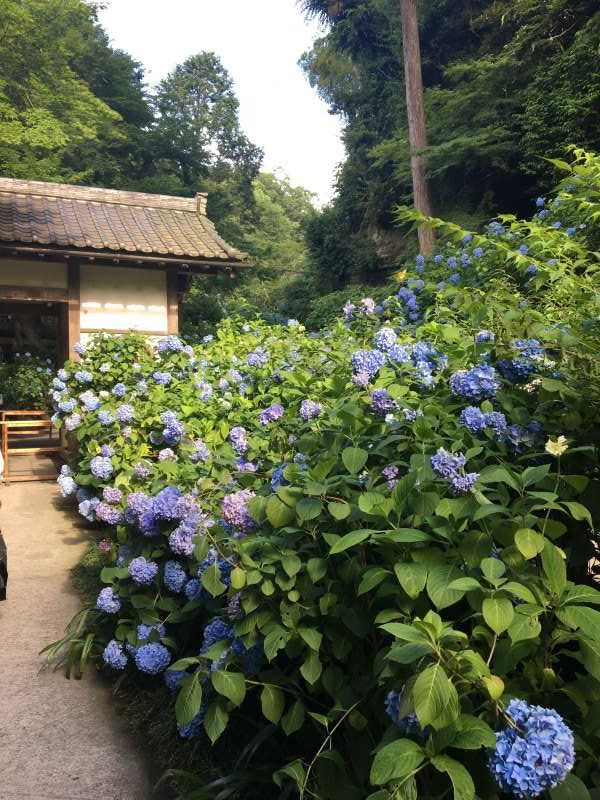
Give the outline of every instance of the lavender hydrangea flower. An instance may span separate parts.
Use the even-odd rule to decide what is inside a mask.
[[[127,665],[128,660],[121,643],[114,639],[108,643],[103,652],[103,659],[106,664],[116,671],[123,671]]]
[[[121,608],[121,601],[118,595],[113,590],[111,587],[106,587],[100,591],[96,601],[96,608],[101,611],[108,614],[117,614]]]
[[[93,476],[106,481],[112,474],[114,469],[110,458],[102,456],[95,456],[90,463],[90,468]]]
[[[121,424],[126,424],[132,421],[134,417],[135,412],[133,407],[129,404],[122,404],[116,409],[115,413],[115,417],[117,421]]]
[[[301,403],[299,412],[300,416],[305,422],[315,418],[321,414],[323,410],[323,406],[319,403],[309,399],[304,399]]]
[[[156,675],[165,670],[171,662],[171,656],[168,649],[163,645],[159,643],[150,643],[137,649],[135,656],[136,665],[140,671],[147,674]]]
[[[62,474],[58,476],[57,480],[61,493],[62,497],[67,497],[73,494],[77,491],[77,484],[73,478],[69,475]]]
[[[157,384],[165,386],[169,385],[172,381],[172,377],[171,373],[167,372],[155,371],[152,377]]]
[[[141,585],[146,585],[151,584],[158,572],[158,565],[152,561],[147,561],[145,557],[141,556],[138,556],[131,561],[128,568],[128,573],[135,582]]]
[[[93,381],[93,376],[90,372],[83,370],[76,371],[74,376],[76,381],[79,383],[89,383]]]
[[[113,387],[112,392],[116,397],[121,398],[125,396],[127,390],[124,383],[118,383]]]
[[[222,502],[222,511],[224,520],[236,530],[242,533],[248,533],[254,530],[256,524],[248,510],[248,505],[250,501],[256,494],[249,489],[243,489],[225,496]]]
[[[105,457],[110,458],[115,455],[115,448],[110,445],[105,444],[101,446],[100,454]]]
[[[347,301],[344,305],[342,309],[343,315],[346,320],[350,320],[353,319],[356,308],[355,304],[349,301]]]
[[[479,473],[473,472],[469,473],[459,474],[452,478],[451,483],[451,492],[456,495],[469,492],[473,487],[479,477]]]
[[[75,413],[65,419],[65,427],[67,431],[72,431],[76,429],[82,422],[82,418],[80,414]]]
[[[121,511],[106,502],[99,502],[94,509],[97,519],[111,525],[118,525],[123,521],[123,517]]]
[[[107,426],[114,422],[114,418],[111,413],[107,410],[98,410],[98,420],[102,426]]]
[[[184,349],[184,344],[178,336],[172,335],[161,338],[156,345],[156,349],[159,354],[164,354],[170,352],[180,352]]]
[[[229,439],[235,454],[242,455],[247,451],[249,446],[246,438],[247,432],[243,427],[237,426],[232,428],[229,434]]]
[[[522,700],[512,699],[505,711],[516,727],[509,727],[496,733],[496,749],[489,755],[488,765],[497,785],[502,791],[520,798],[534,798],[562,783],[574,766],[575,758],[574,736],[562,717],[553,709],[530,705]]]
[[[122,500],[123,494],[121,490],[115,487],[105,487],[103,490],[103,498],[106,502],[114,505],[118,503]]]
[[[174,451],[170,448],[165,448],[160,450],[158,454],[158,460],[161,461],[173,460],[177,460],[177,457]]]
[[[266,409],[260,412],[258,417],[260,424],[264,426],[281,418],[284,413],[284,407],[280,404],[273,404]]]
[[[253,367],[263,367],[268,363],[269,357],[268,352],[267,354],[263,348],[258,347],[252,352],[247,356],[246,361],[247,365]]]
[[[198,439],[193,442],[193,451],[190,457],[191,461],[195,463],[208,461],[210,458],[210,451],[206,445],[201,439]]]
[[[439,448],[435,454],[430,457],[430,463],[435,473],[441,477],[452,479],[458,475],[460,470],[466,465],[466,459],[464,455],[460,453],[456,454],[451,453],[443,448]]]
[[[380,389],[375,389],[371,394],[371,407],[374,413],[382,417],[386,417],[387,414],[398,409],[398,403],[390,397],[387,389],[382,388]]]
[[[172,560],[170,560],[165,563],[163,580],[166,587],[171,591],[177,594],[181,592],[186,582],[188,577],[186,572],[179,562]]]
[[[134,467],[135,474],[140,478],[144,479],[150,476],[151,472],[150,464],[145,464],[142,462],[138,462]]]
[[[397,479],[399,475],[399,468],[395,465],[388,465],[382,470],[381,475],[386,481],[386,488],[391,492],[396,485],[398,481]]]

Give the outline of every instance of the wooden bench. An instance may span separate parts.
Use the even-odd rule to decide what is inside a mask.
[[[4,480],[7,484],[13,481],[40,481],[56,479],[57,472],[40,475],[10,475],[10,461],[12,457],[21,456],[60,453],[63,449],[59,442],[53,444],[53,423],[47,411],[33,410],[5,410],[0,412],[1,448],[4,461]],[[51,444],[28,446],[11,446],[15,440],[20,440],[45,433]]]

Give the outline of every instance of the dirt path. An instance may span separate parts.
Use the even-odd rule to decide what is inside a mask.
[[[149,770],[139,745],[125,729],[112,705],[109,688],[90,670],[83,681],[67,681],[62,672],[40,670],[41,660],[38,654],[43,646],[62,635],[65,626],[79,607],[79,602],[70,585],[69,571],[84,550],[86,537],[83,529],[77,529],[72,513],[59,500],[54,483],[18,483],[0,489],[0,526],[8,548],[9,568],[8,599],[0,604],[0,796],[5,800],[148,800],[153,796]]]

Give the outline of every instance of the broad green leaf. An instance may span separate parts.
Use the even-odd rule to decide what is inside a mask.
[[[600,591],[591,587],[583,585],[578,585],[569,588],[562,599],[565,604],[600,604]]]
[[[349,503],[333,501],[328,503],[328,510],[331,515],[337,520],[342,520],[347,518],[351,513],[351,507]]]
[[[274,528],[278,528],[285,527],[291,523],[295,518],[295,509],[285,504],[275,493],[269,497],[266,506],[266,514],[269,521]]]
[[[590,511],[585,506],[580,503],[572,501],[562,501],[563,505],[568,508],[571,515],[575,520],[587,522],[591,529],[593,527],[593,520]]]
[[[469,577],[463,577],[455,580],[450,584],[448,588],[451,589],[466,591],[467,592],[482,589],[481,585],[476,579]]]
[[[280,724],[286,735],[290,735],[298,730],[303,726],[305,718],[305,711],[304,706],[300,700],[296,700],[294,703],[283,716]]]
[[[496,483],[503,483],[518,491],[519,489],[519,484],[513,475],[504,467],[492,465],[483,469],[480,474],[477,482],[481,484]]]
[[[348,549],[361,543],[370,537],[372,533],[372,530],[362,530],[352,531],[339,539],[330,550],[330,555],[341,553]]]
[[[504,692],[505,686],[503,681],[499,676],[491,675],[482,678],[482,681],[486,687],[488,693],[493,700],[497,700],[501,698]]]
[[[544,464],[539,466],[529,467],[524,470],[521,476],[522,485],[525,487],[536,484],[545,478],[549,472],[550,468],[550,464]]]
[[[323,667],[317,653],[313,649],[309,649],[303,663],[300,667],[300,671],[305,680],[311,685],[314,685],[321,675]]]
[[[402,528],[389,531],[385,534],[378,536],[376,540],[383,540],[398,543],[417,543],[430,541],[432,539],[431,535],[421,530],[409,528]]]
[[[240,706],[244,701],[246,693],[246,684],[244,674],[218,670],[211,672],[211,681],[215,691],[227,698],[236,706]]]
[[[518,607],[512,623],[508,628],[508,634],[513,644],[515,644],[520,641],[537,638],[541,631],[541,625],[537,617],[518,613]]]
[[[506,565],[498,558],[488,557],[490,558],[484,558],[481,562],[481,569],[484,575],[487,579],[492,581],[500,578],[506,573]]]
[[[582,658],[584,665],[590,674],[595,678],[600,681],[600,642],[595,640],[581,637],[580,642],[580,646]]]
[[[430,655],[433,652],[431,644],[424,642],[408,642],[404,644],[393,644],[386,656],[387,659],[398,663],[406,664],[410,664],[426,655]]]
[[[304,498],[298,502],[295,508],[298,518],[302,521],[307,521],[315,519],[319,516],[323,508],[323,503],[319,500],[308,498]]]
[[[284,782],[284,778],[291,778],[300,791],[303,788],[306,776],[306,770],[301,760],[297,758],[297,760],[274,772],[272,777],[275,784],[281,788]]]
[[[423,728],[441,715],[450,700],[451,694],[450,683],[442,666],[438,663],[429,666],[418,676],[413,686],[412,695],[416,714],[420,723]]]
[[[395,780],[401,780],[415,770],[425,760],[425,753],[419,745],[408,739],[399,739],[383,747],[376,753],[371,767],[370,780],[373,785],[383,785]]]
[[[579,629],[589,638],[598,642],[600,641],[600,611],[583,606],[572,605],[570,606],[564,606],[556,611],[556,615],[563,623],[572,628]]]
[[[410,473],[399,479],[392,491],[391,496],[397,511],[401,511],[404,507],[408,499],[414,490],[415,486],[416,476]]]
[[[361,511],[366,514],[376,514],[380,513],[380,507],[386,500],[385,496],[377,492],[368,491],[360,495],[358,499],[358,505]]]
[[[544,575],[550,588],[555,595],[561,596],[565,590],[567,581],[565,561],[557,547],[548,541],[541,553],[541,558]]]
[[[325,559],[317,558],[311,558],[307,563],[307,571],[313,583],[316,583],[327,574],[327,563]]]
[[[482,607],[483,616],[486,623],[496,634],[500,634],[509,628],[513,620],[515,615],[513,606],[510,600],[504,597],[493,597],[484,599]]]
[[[535,531],[529,528],[520,528],[515,534],[515,544],[522,555],[527,559],[532,559],[543,550],[545,542],[544,537]]]
[[[200,672],[183,678],[181,682],[175,705],[175,713],[178,725],[185,726],[192,722],[195,717],[199,713],[202,702],[203,691],[200,682]]]
[[[363,468],[367,461],[368,455],[367,451],[357,447],[347,447],[342,452],[342,461],[347,470],[351,473],[357,475]]]
[[[508,581],[507,583],[503,584],[502,589],[508,592],[527,603],[534,604],[537,602],[533,592],[523,584],[512,581]]]
[[[425,634],[413,627],[402,623],[387,623],[380,626],[381,629],[399,639],[404,641],[421,642],[427,641]]]
[[[216,597],[222,594],[227,590],[227,586],[221,581],[220,571],[216,561],[203,571],[200,579],[203,587],[207,590],[212,597]]]
[[[316,628],[302,627],[302,626],[298,628],[298,633],[308,646],[312,649],[317,652],[319,651],[322,643],[323,636]]]
[[[277,687],[269,685],[265,685],[261,693],[261,706],[264,717],[274,724],[277,724],[282,716],[285,705],[284,693]]]
[[[432,758],[431,763],[438,771],[446,773],[449,777],[452,783],[454,792],[454,800],[475,800],[475,788],[469,772],[463,765],[454,759],[444,755],[439,755]]]
[[[223,700],[219,699],[208,706],[206,714],[203,723],[204,728],[212,744],[216,742],[227,726],[229,716]]]
[[[493,748],[496,744],[496,738],[493,730],[486,722],[479,718],[469,715],[462,715],[460,718],[461,729],[454,738],[451,746],[462,749],[475,750],[482,747]]]
[[[381,583],[386,577],[390,575],[389,571],[379,567],[374,567],[367,570],[362,577],[357,590],[357,595],[360,596],[370,591]]]
[[[408,596],[413,599],[416,599],[425,587],[427,580],[427,566],[413,562],[395,563],[394,570],[400,584]]]
[[[237,566],[231,571],[231,585],[233,589],[238,590],[243,588],[246,584],[246,573],[243,569]]]
[[[277,626],[266,635],[264,642],[264,649],[265,655],[268,661],[272,661],[275,657],[280,649],[285,647],[291,636],[290,632],[280,626]]]
[[[586,786],[580,778],[574,774],[570,774],[560,785],[550,791],[550,796],[551,800],[591,800],[590,794]]]
[[[462,577],[462,573],[457,567],[450,565],[441,565],[430,568],[427,580],[427,593],[437,609],[443,609],[454,604],[463,598],[465,593],[463,590],[450,589],[449,586],[452,582]]]
[[[299,556],[293,553],[282,556],[281,563],[284,570],[289,577],[293,577],[298,574],[302,567],[302,562]]]

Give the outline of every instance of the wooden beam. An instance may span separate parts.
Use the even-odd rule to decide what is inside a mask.
[[[167,289],[167,329],[169,334],[178,334],[179,330],[179,285],[177,272],[171,271],[167,271],[166,275]]]
[[[103,329],[86,327],[80,329],[80,333],[90,334],[101,333],[99,332],[115,335],[139,334],[145,336],[161,337],[169,334],[162,331],[157,331],[133,328],[118,329],[108,328],[101,328]]]
[[[58,302],[67,302],[68,298],[67,290],[56,288],[3,285],[0,285],[0,300],[8,301],[35,302],[39,303]]]
[[[77,359],[78,357],[74,349],[75,344],[80,341],[80,262],[74,259],[69,261],[67,266],[68,280],[68,318],[67,322],[68,332],[67,337],[69,358],[73,359]]]

